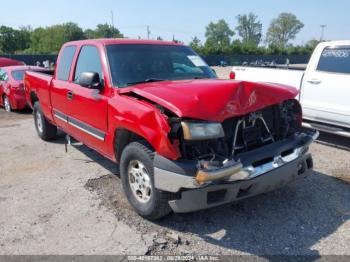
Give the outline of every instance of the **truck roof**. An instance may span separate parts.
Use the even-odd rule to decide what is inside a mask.
[[[160,45],[174,45],[181,46],[184,44],[180,43],[176,43],[172,41],[154,40],[133,39],[124,38],[115,38],[111,39],[95,39],[81,40],[69,42],[64,45],[71,44],[75,44],[79,45],[95,43],[99,43],[104,45],[121,44],[141,44]]]
[[[350,46],[350,40],[340,40],[336,41],[327,41],[319,43],[319,46]]]

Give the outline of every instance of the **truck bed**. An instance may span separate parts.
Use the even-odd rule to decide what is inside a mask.
[[[44,71],[39,72],[29,71],[25,73],[24,83],[25,87],[26,98],[30,106],[33,107],[32,98],[31,96],[34,92],[40,100],[41,105],[44,112],[47,116],[51,116],[51,105],[50,88],[53,77],[54,71]]]

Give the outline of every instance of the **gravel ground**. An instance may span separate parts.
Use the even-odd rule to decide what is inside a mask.
[[[41,141],[36,135],[30,112],[7,114],[0,108],[0,254],[178,254],[252,254],[260,256],[279,254],[293,254],[301,255],[350,254],[350,139],[322,134],[319,140],[311,146],[315,164],[315,174],[276,191],[217,208],[189,214],[172,214],[155,223],[144,220],[135,214],[124,197],[116,165],[80,143],[76,143],[68,147],[68,154],[64,149],[64,135],[49,143]],[[226,73],[219,68],[221,74]]]

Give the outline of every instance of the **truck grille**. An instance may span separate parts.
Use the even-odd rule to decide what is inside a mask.
[[[295,100],[288,100],[283,103],[267,107],[258,111],[247,114],[243,116],[226,119],[222,124],[225,134],[224,138],[206,141],[187,142],[182,145],[182,152],[183,158],[200,160],[217,159],[219,161],[223,159],[230,159],[238,155],[281,140],[286,138],[297,132],[301,125],[301,109],[299,103]]]

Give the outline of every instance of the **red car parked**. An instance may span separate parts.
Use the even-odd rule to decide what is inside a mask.
[[[9,66],[0,68],[0,105],[4,107],[7,112],[11,112],[13,110],[20,110],[26,108],[27,104],[25,96],[23,80],[25,71],[45,71],[46,69],[40,67],[20,66]]]
[[[23,61],[20,61],[4,57],[0,57],[0,67],[13,66],[18,66],[25,65]]]

